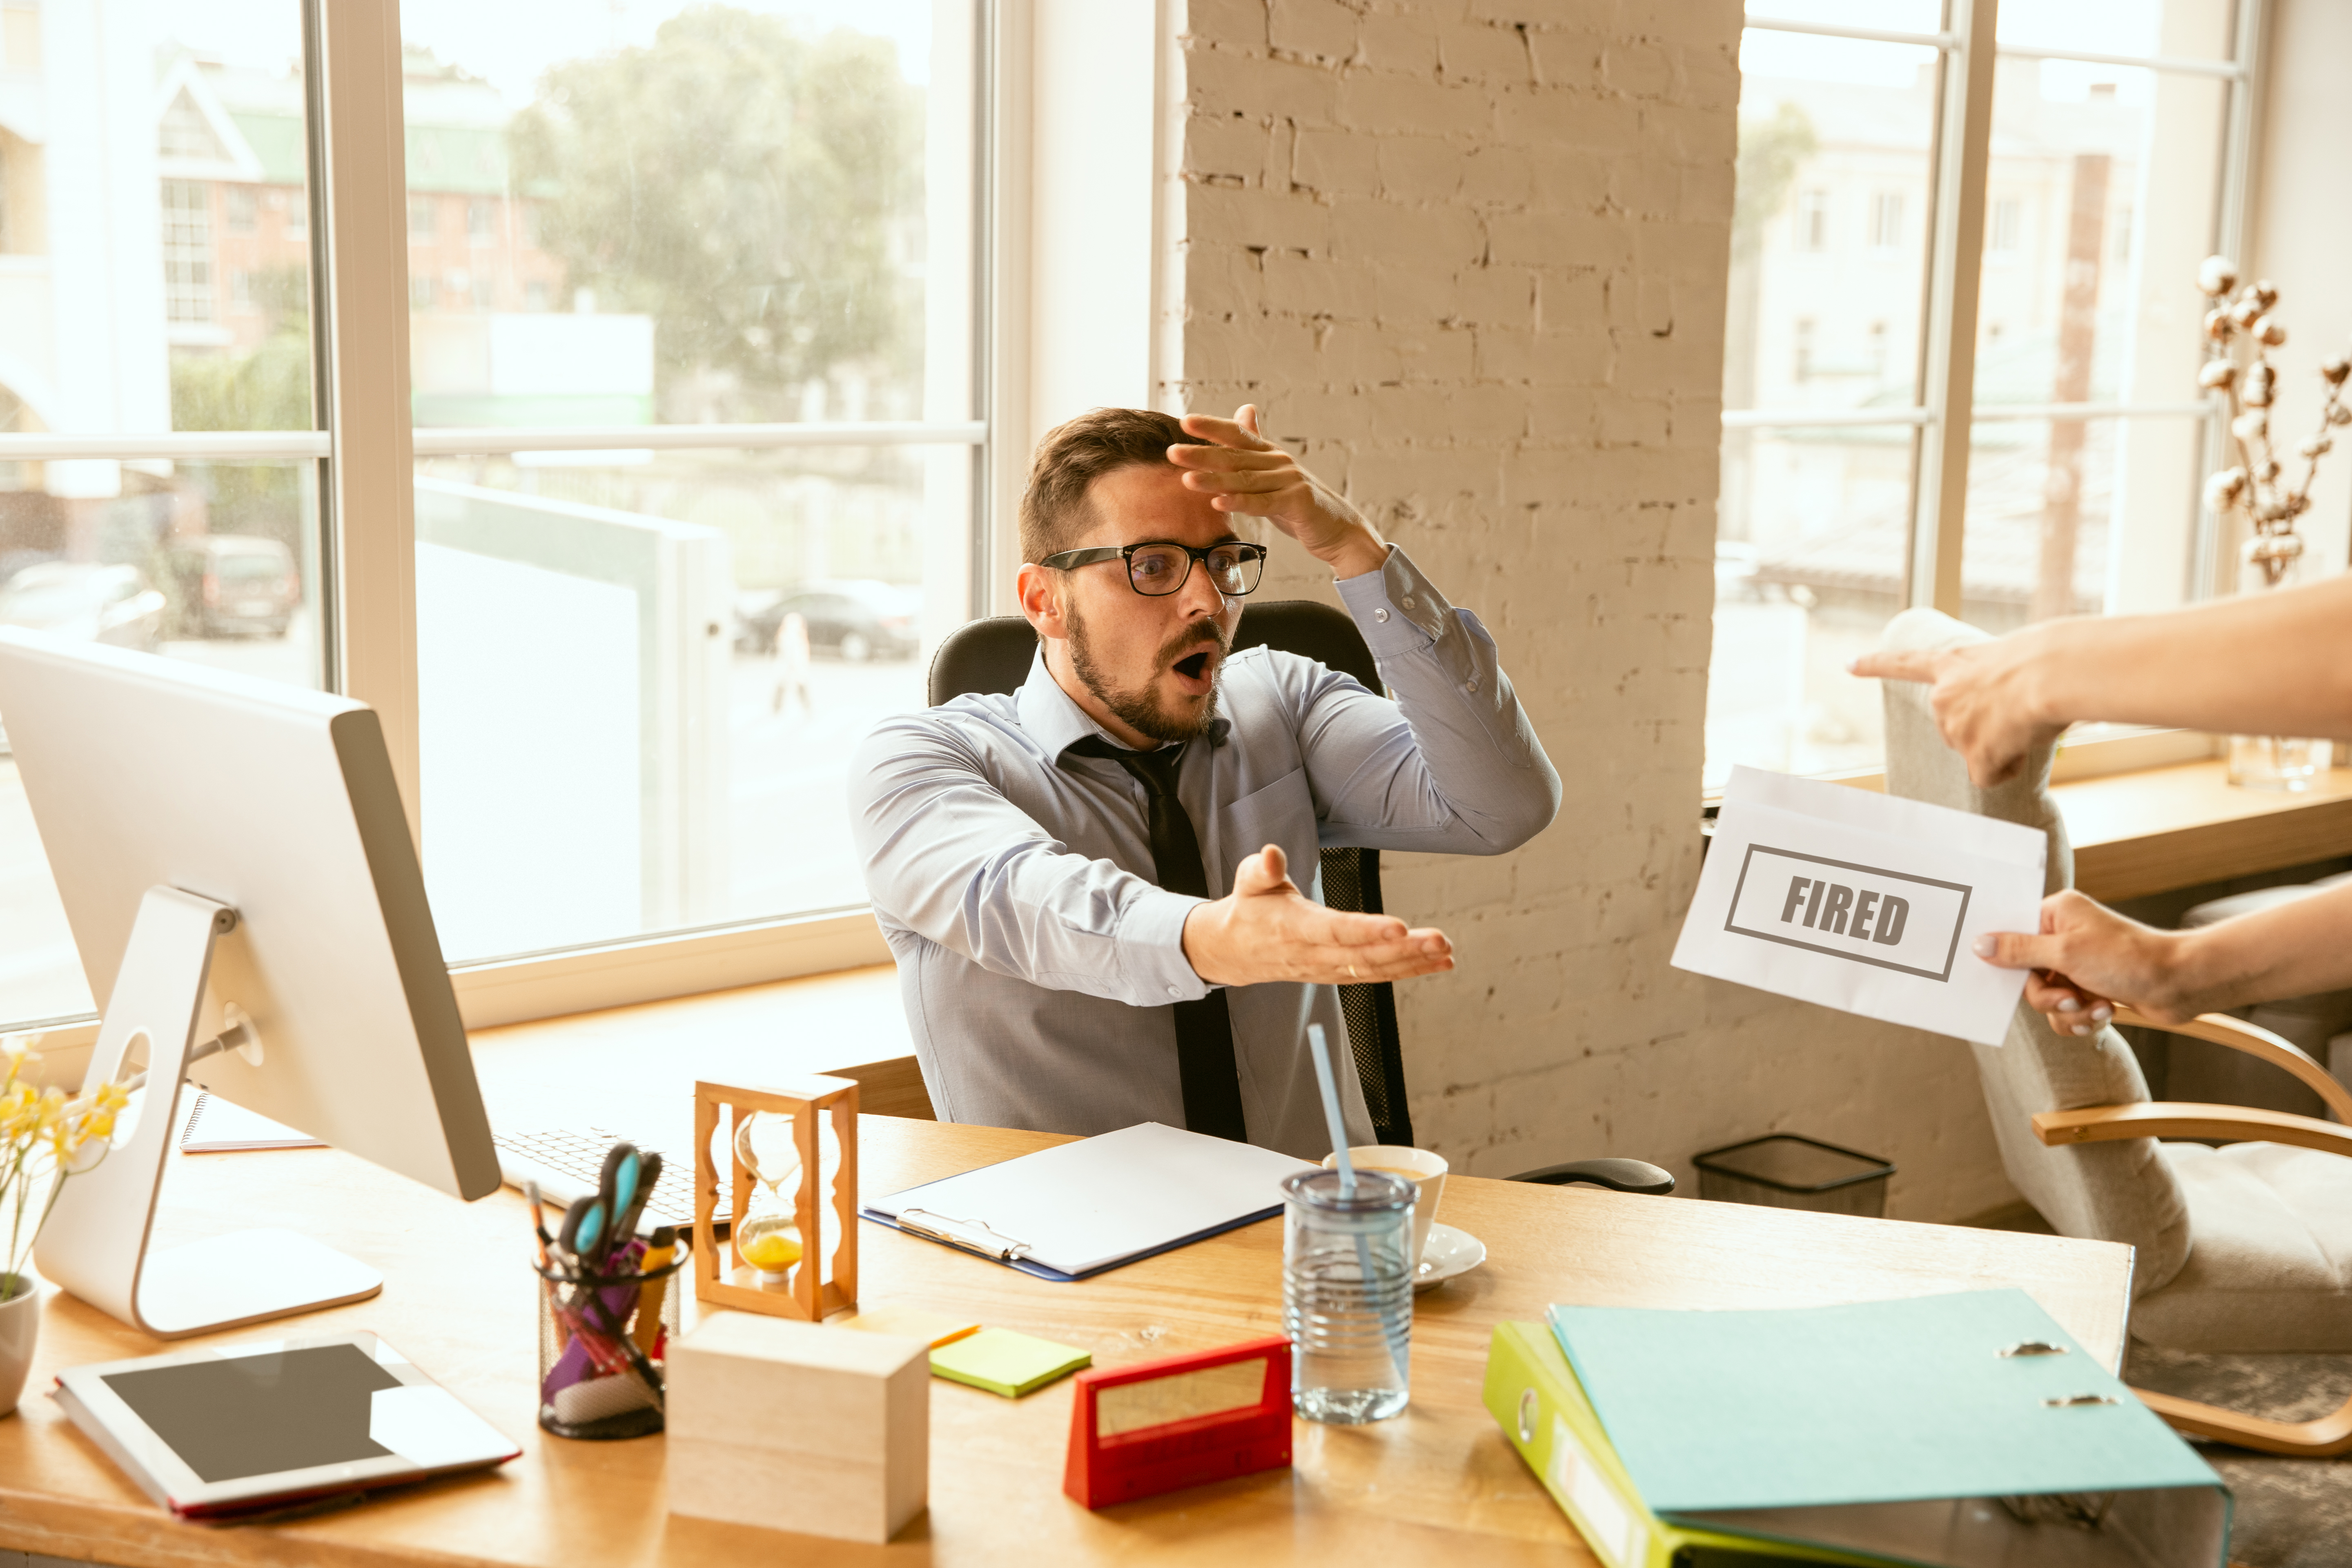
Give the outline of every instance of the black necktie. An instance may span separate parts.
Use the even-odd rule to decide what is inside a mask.
[[[1189,1130],[1236,1141],[1245,1141],[1245,1126],[1224,990],[1213,989],[1204,999],[1173,1004],[1185,1121]],[[1148,801],[1147,826],[1158,884],[1169,891],[1206,899],[1210,897],[1202,856],[1192,823],[1177,795],[1177,773],[1185,748],[1180,745],[1151,752],[1128,752],[1090,735],[1068,747],[1070,752],[1118,762],[1145,787]]]

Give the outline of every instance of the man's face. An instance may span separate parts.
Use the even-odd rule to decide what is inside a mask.
[[[1129,584],[1122,561],[1087,565],[1064,574],[1069,654],[1075,674],[1091,694],[1135,732],[1163,742],[1189,740],[1203,731],[1214,716],[1217,680],[1244,603],[1220,595],[1204,565],[1195,563],[1179,592],[1163,595],[1139,595]],[[1095,479],[1087,495],[1095,525],[1074,548],[1172,542],[1199,549],[1239,538],[1232,517],[1213,508],[1207,496],[1186,489],[1175,467],[1155,464],[1126,467]]]

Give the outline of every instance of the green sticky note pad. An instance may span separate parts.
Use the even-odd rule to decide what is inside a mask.
[[[981,1388],[1009,1398],[1017,1398],[1090,1364],[1092,1355],[1085,1351],[998,1328],[982,1328],[977,1332],[931,1351],[930,1367],[933,1374]]]

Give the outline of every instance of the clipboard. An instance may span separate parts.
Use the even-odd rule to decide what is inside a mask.
[[[1281,1180],[1316,1166],[1284,1153],[1150,1122],[1011,1159],[877,1199],[860,1208],[863,1217],[1055,1282],[1074,1282],[1281,1213]]]

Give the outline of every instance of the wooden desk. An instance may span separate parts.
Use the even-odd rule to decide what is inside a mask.
[[[2110,902],[2352,854],[2352,769],[2327,769],[2310,792],[2292,794],[2231,787],[2224,760],[2208,760],[2074,781],[2053,786],[2075,850],[2075,886],[2090,896]]]
[[[1400,1419],[1353,1430],[1298,1424],[1295,1468],[1089,1514],[1059,1490],[1071,1396],[1066,1381],[1017,1403],[934,1379],[929,1510],[887,1548],[856,1546],[669,1517],[659,1438],[597,1445],[545,1437],[535,1426],[534,1303],[521,1201],[507,1192],[466,1207],[332,1151],[305,1150],[177,1159],[159,1228],[172,1240],[274,1222],[310,1229],[383,1268],[392,1283],[377,1300],[222,1338],[373,1328],[524,1444],[524,1457],[496,1472],[414,1487],[341,1511],[280,1524],[207,1528],[173,1523],[84,1439],[44,1394],[55,1367],[155,1352],[156,1344],[69,1297],[46,1300],[38,1362],[19,1415],[0,1421],[0,1547],[135,1568],[379,1568],[491,1564],[553,1568],[728,1568],[731,1564],[1169,1563],[1591,1563],[1478,1402],[1488,1334],[1499,1320],[1536,1320],[1550,1301],[1715,1307],[1826,1303],[2021,1285],[2110,1366],[2122,1350],[2131,1254],[2119,1245],[1453,1178],[1444,1215],[1489,1245],[1486,1266],[1419,1299],[1412,1342],[1412,1408]],[[1076,1285],[1055,1285],[869,1224],[861,1237],[865,1300],[932,1305],[1088,1348],[1104,1366],[1279,1331],[1279,1221],[1255,1226]],[[1045,1135],[867,1117],[861,1154],[868,1192],[882,1193],[1062,1141]]]

